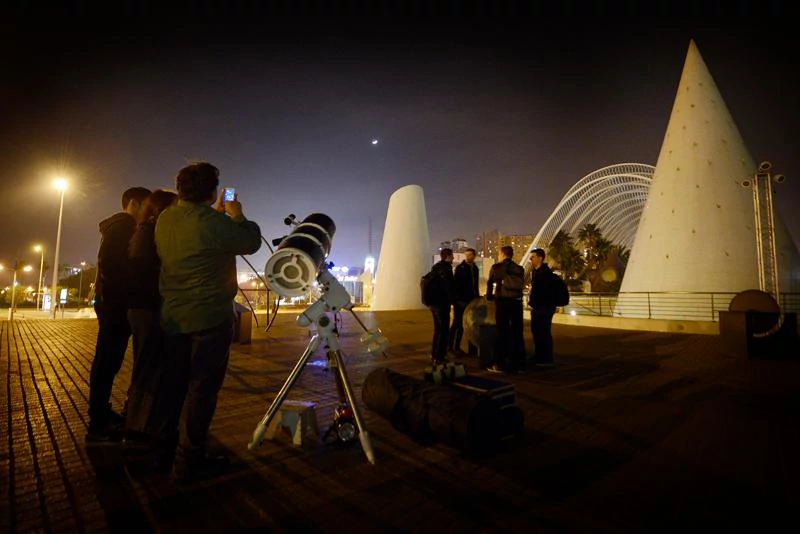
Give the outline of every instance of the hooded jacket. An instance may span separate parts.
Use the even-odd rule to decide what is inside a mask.
[[[528,305],[533,308],[546,307],[550,307],[555,308],[555,275],[547,263],[543,263],[538,269],[534,269],[531,274],[531,289],[528,301]]]
[[[128,246],[137,226],[133,216],[125,212],[119,212],[100,222],[99,227],[101,235],[101,241],[98,253],[97,272],[95,291],[97,301],[107,305],[114,305],[127,306],[129,296],[130,278],[130,268],[128,260]]]
[[[454,284],[455,302],[468,303],[479,296],[479,271],[478,266],[474,263],[470,264],[464,260],[455,268],[454,279]]]

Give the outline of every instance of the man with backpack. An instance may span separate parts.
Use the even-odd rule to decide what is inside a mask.
[[[431,351],[431,360],[434,365],[439,365],[447,363],[446,355],[449,336],[450,310],[453,299],[453,282],[454,278],[452,264],[454,256],[452,249],[445,248],[440,251],[440,261],[433,265],[431,271],[422,278],[421,284],[422,302],[431,310],[434,322],[434,330]]]
[[[463,335],[463,317],[465,309],[471,301],[479,296],[479,271],[475,261],[476,251],[472,248],[467,248],[465,252],[465,259],[455,268],[454,279],[454,291],[455,299],[453,303],[453,321],[450,329],[449,348],[456,356],[462,356],[466,353],[460,348]]]
[[[524,282],[524,269],[518,264],[512,260],[514,249],[510,246],[501,247],[502,261],[493,265],[489,273],[487,281],[487,300],[495,300],[495,319],[497,331],[497,342],[495,346],[495,363],[486,370],[497,373],[503,372],[516,373],[523,372],[526,358],[523,334],[523,317],[522,298]]]
[[[531,328],[534,344],[534,364],[541,367],[550,367],[554,365],[553,358],[552,319],[558,305],[567,305],[569,296],[566,286],[561,278],[553,272],[545,261],[545,251],[539,247],[532,251],[531,260],[533,269],[531,275],[531,288],[528,303],[531,309]],[[567,302],[562,302],[566,298]]]

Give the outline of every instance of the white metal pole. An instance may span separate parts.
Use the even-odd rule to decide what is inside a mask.
[[[56,308],[58,301],[57,289],[58,283],[58,274],[59,256],[63,213],[64,191],[62,188],[60,198],[60,204],[57,237],[53,270],[53,278],[51,300],[51,318],[56,320]]]
[[[41,256],[40,269],[38,285],[37,298],[37,310],[41,309],[40,308],[41,298],[43,278],[43,274],[44,252],[44,247],[41,247]]]
[[[14,265],[14,271],[12,287],[11,302],[9,308],[8,317],[8,321],[13,321],[13,315],[15,300],[15,291],[17,280],[17,264]]]

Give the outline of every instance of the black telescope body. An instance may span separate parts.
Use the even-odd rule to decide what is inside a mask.
[[[335,230],[335,224],[331,218],[324,214],[314,213],[302,220],[278,245],[272,256],[268,259],[265,269],[265,275],[270,289],[285,297],[301,296],[307,293],[329,255]]]

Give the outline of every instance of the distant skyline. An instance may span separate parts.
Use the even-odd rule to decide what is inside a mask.
[[[397,188],[414,183],[424,188],[432,246],[460,236],[474,244],[474,234],[495,228],[506,234],[535,234],[572,184],[599,167],[626,162],[656,164],[690,39],[694,39],[755,161],[768,160],[788,179],[776,188],[776,210],[800,242],[800,159],[795,126],[800,118],[795,34],[744,25],[749,18],[725,23],[674,21],[673,27],[589,25],[589,19],[565,26],[562,12],[547,18],[525,17],[478,21],[468,18],[374,18],[287,19],[228,14],[217,21],[211,11],[188,23],[179,16],[156,15],[95,24],[74,14],[63,23],[54,15],[38,22],[34,12],[4,25],[0,42],[8,58],[1,91],[4,122],[0,139],[5,165],[0,166],[6,209],[0,215],[0,262],[40,257],[30,247],[43,242],[48,264],[53,262],[59,196],[49,183],[60,172],[71,181],[65,197],[62,263],[94,262],[99,241],[97,222],[118,210],[121,191],[133,185],[173,188],[173,176],[188,160],[205,159],[221,168],[221,186],[237,187],[247,217],[258,222],[267,241],[285,234],[284,216],[326,212],[338,225],[330,258],[338,265],[362,265],[368,250],[371,218],[373,255],[378,256],[389,197]],[[269,254],[265,247],[248,260],[261,270]]]

